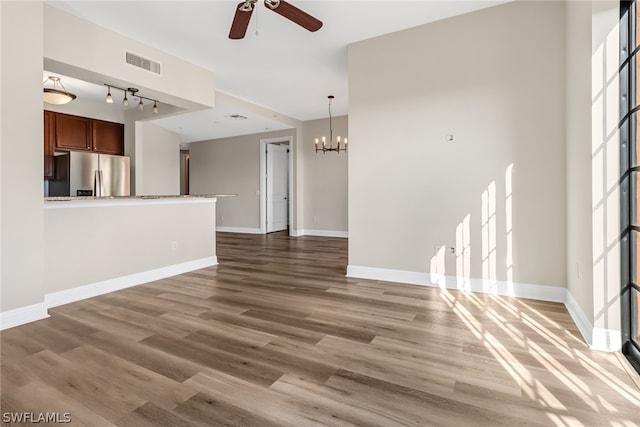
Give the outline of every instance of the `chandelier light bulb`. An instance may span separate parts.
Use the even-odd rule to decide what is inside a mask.
[[[144,109],[144,105],[142,99],[140,99],[140,101],[138,105],[138,109],[139,111],[143,111]]]
[[[154,101],[154,103],[152,111],[153,114],[158,114],[158,112],[157,101]]]
[[[128,100],[126,90],[124,93],[123,105],[126,107],[129,106],[129,102]]]
[[[106,102],[109,103],[113,103],[113,98],[110,91],[110,87],[108,85],[108,93],[106,97]]]

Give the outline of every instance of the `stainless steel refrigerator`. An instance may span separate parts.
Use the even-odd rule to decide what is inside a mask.
[[[72,152],[55,152],[55,159],[56,171],[54,180],[49,181],[49,196],[95,196],[99,197],[120,196],[130,196],[130,157],[111,155],[71,151]]]

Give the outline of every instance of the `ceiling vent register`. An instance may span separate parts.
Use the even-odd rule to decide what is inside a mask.
[[[159,75],[161,74],[161,65],[160,63],[140,56],[130,52],[126,51],[126,63],[130,64],[139,68],[141,68]]]

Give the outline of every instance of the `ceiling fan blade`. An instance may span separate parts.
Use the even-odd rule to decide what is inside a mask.
[[[318,30],[322,27],[323,23],[319,20],[291,4],[283,0],[277,1],[269,0],[265,0],[265,6],[284,17],[301,26],[309,31],[314,32]],[[272,6],[273,3],[276,7]]]
[[[253,4],[248,10],[245,6],[248,2],[242,2],[238,4],[229,34],[229,39],[240,39],[244,38],[253,12]]]

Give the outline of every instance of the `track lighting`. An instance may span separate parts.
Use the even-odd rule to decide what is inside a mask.
[[[43,88],[43,101],[49,104],[56,105],[61,105],[66,104],[72,100],[76,99],[76,95],[69,92],[66,89],[63,85],[59,77],[49,76],[48,79],[43,82],[43,85],[49,81],[51,81],[53,85],[53,88]]]
[[[137,109],[140,111],[144,111],[144,100],[148,101],[153,102],[153,106],[152,113],[157,115],[159,111],[158,106],[158,100],[142,96],[138,94],[139,89],[130,87],[125,89],[105,83],[104,86],[107,86],[108,92],[106,98],[106,103],[114,103],[113,98],[111,94],[111,89],[117,89],[123,92],[124,95],[122,103],[124,107],[129,107],[129,100],[128,95],[139,99]],[[75,95],[72,96],[75,98]]]

